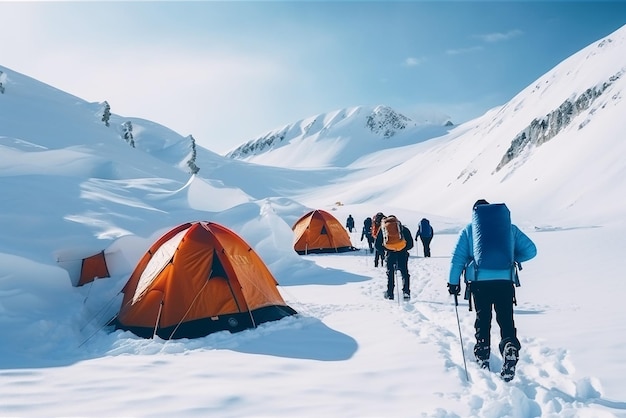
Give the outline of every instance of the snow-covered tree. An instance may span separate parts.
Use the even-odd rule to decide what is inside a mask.
[[[104,103],[104,108],[102,118],[101,120],[105,123],[105,126],[109,127],[109,120],[111,115],[110,110],[110,106],[106,100]]]
[[[191,171],[191,174],[196,174],[199,172],[200,168],[195,164],[197,152],[196,154],[196,145],[195,140],[192,135],[189,135],[188,139],[190,140],[191,144],[191,151],[192,149],[191,155],[188,161],[187,160],[187,164]]]
[[[0,71],[0,94],[4,94],[5,90],[4,84],[6,79],[6,74],[3,73],[3,71]]]
[[[127,121],[122,124],[122,128],[123,138],[124,139],[129,143],[131,147],[135,148],[134,138],[132,133],[133,129],[131,121]]]

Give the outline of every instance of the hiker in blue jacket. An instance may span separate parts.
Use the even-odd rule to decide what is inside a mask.
[[[513,305],[515,301],[515,291],[514,286],[517,280],[517,272],[515,266],[502,270],[491,270],[476,268],[474,260],[474,241],[473,226],[471,222],[460,232],[457,243],[453,252],[448,282],[448,290],[451,295],[460,295],[460,278],[463,273],[467,282],[466,299],[473,298],[476,313],[475,326],[476,343],[474,349],[476,360],[482,368],[489,369],[490,345],[490,335],[492,315],[492,307],[496,314],[496,320],[499,325],[501,340],[499,344],[499,350],[504,360],[501,372],[502,378],[507,382],[514,377],[516,364],[519,358],[520,342],[517,337],[513,314]],[[510,239],[512,243],[512,253],[513,261],[517,264],[529,260],[536,256],[537,250],[533,241],[516,226],[510,223],[510,218],[506,219],[510,225]],[[486,200],[480,199],[473,205],[473,212],[479,205],[490,205]]]

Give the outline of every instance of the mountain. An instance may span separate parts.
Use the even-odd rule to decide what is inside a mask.
[[[247,142],[228,153],[227,157],[266,165],[288,167],[345,167],[361,157],[376,151],[417,143],[433,137],[443,135],[453,125],[446,116],[439,116],[440,122],[424,122],[418,123],[387,106],[359,106],[312,116],[269,132],[259,138]]]
[[[626,112],[626,85],[624,57],[626,50],[626,26],[578,52],[538,79],[503,106],[428,144],[428,150],[418,146],[412,149],[413,156],[396,169],[405,172],[416,166],[427,172],[437,173],[428,180],[429,207],[444,205],[461,188],[473,189],[490,197],[526,207],[525,216],[551,213],[553,219],[584,218],[586,222],[601,222],[607,219],[612,219],[626,208],[621,197],[626,187],[624,152],[626,145],[620,138],[626,127],[626,122],[622,115]],[[444,172],[437,169],[437,161],[444,158],[454,162],[455,169]]]
[[[420,209],[427,213],[456,217],[461,216],[471,202],[460,200],[458,196],[470,191],[472,195],[507,202],[520,210],[520,215],[537,223],[569,220],[584,223],[603,222],[626,210],[626,201],[621,197],[626,186],[624,155],[626,144],[620,138],[626,127],[625,77],[626,31],[624,27],[579,51],[539,78],[505,104],[472,121],[456,126],[439,128],[439,132],[407,123],[404,128],[390,130],[394,135],[387,138],[368,130],[366,122],[373,109],[357,108],[352,113],[344,111],[303,120],[244,145],[228,155],[264,164],[299,166],[335,165],[351,171],[366,170],[371,174],[355,182],[353,177],[347,175],[345,184],[338,180],[310,196],[313,201],[327,194],[347,204],[371,201],[375,196],[385,204],[404,209],[415,209],[413,202],[417,197]],[[305,135],[307,125],[318,128],[310,135]]]
[[[100,162],[96,171],[82,173],[108,182],[137,177],[166,178],[182,201],[189,201],[189,188],[205,187],[217,196],[230,195],[234,189],[238,197],[194,203],[197,207],[223,210],[238,204],[276,196],[288,197],[310,207],[319,200],[349,204],[378,201],[401,210],[418,210],[442,217],[462,217],[470,202],[457,198],[461,193],[502,201],[519,208],[519,215],[538,225],[568,218],[573,222],[603,222],[626,210],[621,194],[625,186],[623,155],[625,145],[618,135],[625,129],[624,78],[625,28],[621,29],[578,52],[528,86],[506,104],[460,126],[451,126],[442,119],[432,122],[416,122],[386,106],[359,106],[309,117],[266,134],[237,148],[224,158],[198,145],[191,135],[184,137],[154,122],[111,114],[107,125],[102,121],[106,102],[89,103],[2,67],[4,93],[0,98],[0,118],[5,152],[24,156],[49,155],[62,148],[72,148],[74,161],[93,159]],[[22,124],[13,114],[25,115],[32,123]],[[29,160],[23,168],[37,175]],[[124,138],[131,126],[132,143]],[[153,203],[160,210],[156,197]]]

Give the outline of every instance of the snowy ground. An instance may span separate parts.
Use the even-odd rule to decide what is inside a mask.
[[[280,286],[283,297],[301,314],[239,334],[219,333],[195,340],[164,341],[140,339],[129,333],[97,331],[95,337],[83,318],[60,318],[87,328],[68,330],[65,339],[54,324],[32,311],[29,323],[19,330],[11,329],[5,311],[3,328],[9,325],[8,333],[30,339],[31,344],[19,345],[21,364],[13,364],[5,343],[0,378],[0,416],[205,416],[213,414],[226,417],[253,416],[373,416],[501,417],[562,416],[581,417],[626,416],[623,378],[625,366],[620,357],[624,339],[624,311],[617,292],[610,292],[611,269],[599,268],[618,254],[591,254],[597,273],[592,281],[584,273],[585,257],[564,263],[559,257],[566,243],[597,248],[597,243],[615,235],[624,249],[623,230],[613,234],[598,228],[528,233],[540,248],[540,256],[524,265],[518,291],[517,324],[523,347],[516,380],[505,384],[496,373],[479,370],[472,361],[473,315],[462,300],[458,308],[469,382],[466,378],[454,305],[445,288],[450,252],[456,238],[454,234],[438,235],[433,242],[431,258],[417,257],[414,249],[409,264],[412,280],[412,301],[387,301],[382,298],[385,282],[384,269],[373,267],[373,258],[366,250],[338,255],[311,255],[302,258],[314,262],[293,284]],[[92,304],[94,296],[89,289],[81,289],[64,302]],[[30,297],[44,299],[50,290],[32,288]],[[502,364],[494,346],[492,364],[495,369]],[[78,315],[61,300],[65,315]],[[358,234],[352,234],[353,242],[358,243]]]

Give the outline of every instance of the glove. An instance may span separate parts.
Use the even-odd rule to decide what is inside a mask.
[[[447,283],[449,284],[447,284],[449,294],[452,295],[460,295],[461,289],[460,285]]]

